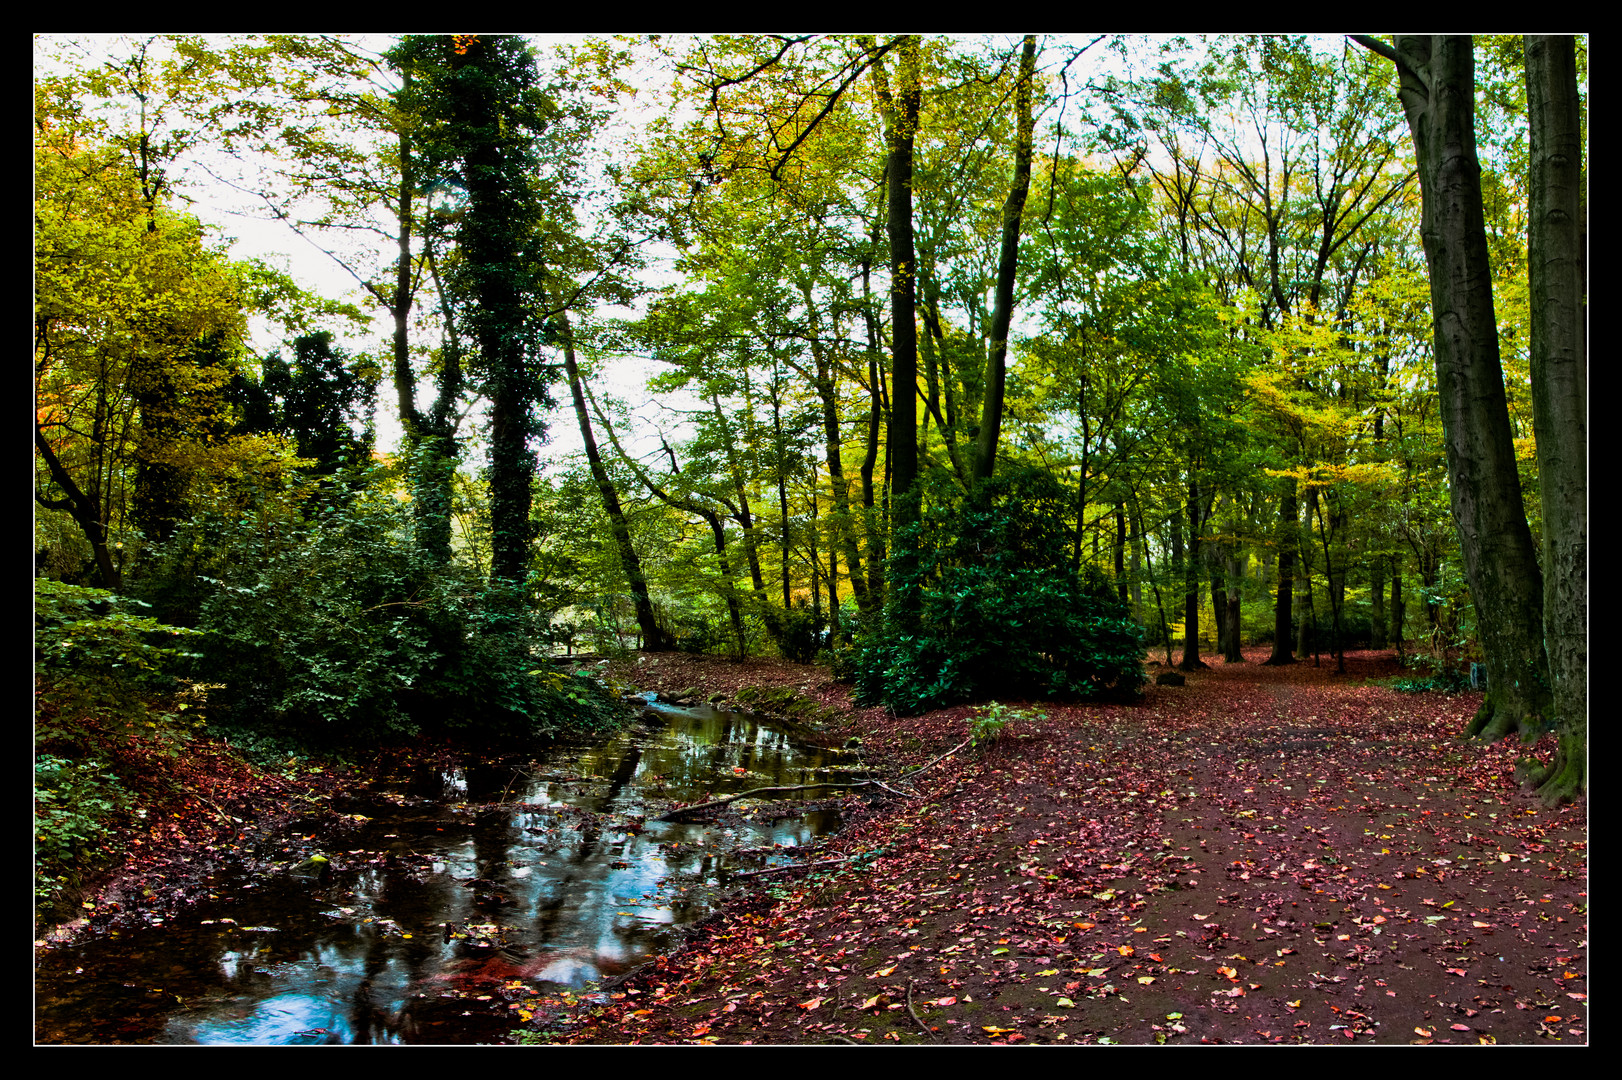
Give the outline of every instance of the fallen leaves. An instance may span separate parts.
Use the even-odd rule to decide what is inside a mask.
[[[1585,1002],[1586,881],[1581,813],[1526,814],[1513,804],[1512,748],[1462,746],[1453,740],[1474,707],[1466,699],[1401,695],[1304,665],[1272,670],[1256,665],[1214,668],[1180,698],[1151,694],[1143,706],[1047,706],[1048,718],[947,777],[918,803],[899,803],[848,828],[837,845],[884,852],[866,876],[831,874],[826,883],[771,908],[773,952],[747,946],[732,969],[716,963],[681,993],[702,998],[724,980],[754,981],[763,1004],[707,1022],[720,1041],[916,1041],[925,1036],[911,1012],[942,1042],[1154,1042],[1183,1037],[1187,1023],[1164,1022],[1191,992],[1204,993],[1199,1034],[1210,1041],[1525,1042],[1579,1038],[1580,1017],[1555,1018],[1553,1001]],[[912,718],[862,714],[861,735],[869,760],[925,760],[960,740],[964,710]],[[1517,1010],[1491,996],[1514,983],[1534,1009]],[[905,969],[916,987],[866,983],[858,995],[846,979],[888,980]],[[864,962],[817,962],[836,940]],[[1478,991],[1476,1015],[1436,1003]],[[1500,857],[1542,843],[1545,865]],[[922,962],[904,968],[895,956],[901,943]],[[1373,1017],[1355,1007],[1370,998],[1380,1006]]]

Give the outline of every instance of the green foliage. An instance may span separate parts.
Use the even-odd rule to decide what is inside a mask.
[[[183,627],[171,626],[126,610],[129,605],[146,606],[137,600],[119,597],[106,590],[68,585],[45,578],[35,578],[35,658],[41,669],[56,677],[70,675],[77,679],[104,678],[142,682],[161,678],[186,656],[176,640],[193,633]]]
[[[1143,684],[1141,632],[1104,576],[1093,567],[1080,574],[1069,564],[1069,533],[1063,523],[1066,493],[1049,473],[1020,467],[981,485],[960,502],[938,499],[922,518],[917,576],[896,581],[897,590],[916,589],[921,616],[915,628],[901,628],[893,618],[857,641],[857,694],[864,703],[885,702],[906,714],[990,696],[1096,697],[1110,691],[1133,693]]]
[[[613,707],[575,685],[564,687],[534,677],[534,654],[549,642],[544,619],[524,599],[524,587],[499,581],[491,585],[462,563],[433,567],[420,558],[412,543],[410,510],[390,497],[371,494],[348,506],[325,507],[311,517],[216,517],[194,520],[170,545],[190,551],[175,567],[208,567],[197,611],[201,645],[193,663],[196,677],[224,685],[211,699],[236,740],[269,755],[307,746],[331,747],[416,731],[422,726],[469,729],[481,734],[536,735],[571,729],[601,729],[615,720]]]
[[[779,623],[778,645],[785,658],[798,663],[811,663],[824,645],[827,619],[821,612],[814,613],[802,600],[794,607],[778,615]]]
[[[1433,693],[1455,694],[1471,689],[1468,664],[1449,663],[1446,659],[1420,653],[1410,659],[1409,666],[1415,670],[1415,674],[1394,678],[1390,685],[1401,693]]]
[[[71,878],[74,870],[83,868],[92,850],[109,831],[108,820],[127,809],[132,799],[116,777],[97,761],[76,761],[45,753],[36,758],[34,789],[35,813],[35,898],[42,904],[49,903]]]
[[[1047,714],[1028,709],[1013,708],[994,701],[979,708],[974,716],[969,719],[969,729],[971,748],[981,754],[987,753],[1002,740],[1006,726],[1009,722],[1021,720],[1044,720]]]

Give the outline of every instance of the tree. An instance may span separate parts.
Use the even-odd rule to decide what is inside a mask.
[[[1531,190],[1529,256],[1531,299],[1531,372],[1542,510],[1544,591],[1543,628],[1559,740],[1556,760],[1541,780],[1540,793],[1549,803],[1571,798],[1586,791],[1587,700],[1586,695],[1586,554],[1586,314],[1584,169],[1575,44],[1571,37],[1529,36],[1524,40],[1531,141]]]
[[[131,514],[159,540],[185,515],[192,474],[232,468],[231,452],[223,440],[223,389],[236,368],[244,325],[236,270],[206,244],[196,219],[173,212],[150,174],[144,179],[82,114],[71,85],[46,81],[38,89],[35,141],[35,301],[36,449],[42,466],[35,499],[44,509],[67,512],[87,539],[100,583],[117,590],[122,583]]]
[[[1328,58],[1298,36],[1207,40],[1208,56],[1178,56],[1188,44],[1176,39],[1162,50],[1170,55],[1141,77],[1107,88],[1122,100],[1106,136],[1139,167],[1147,168],[1166,201],[1186,263],[1200,266],[1232,304],[1249,297],[1256,322],[1264,332],[1293,312],[1337,326],[1365,273],[1372,241],[1369,228],[1401,197],[1413,178],[1399,163],[1392,125],[1401,121],[1371,75],[1373,63],[1353,49]],[[1286,477],[1281,486],[1274,543],[1279,556],[1272,663],[1292,663],[1291,630],[1299,503],[1294,481]]]
[[[346,469],[358,470],[371,456],[375,442],[375,417],[376,391],[380,376],[374,364],[363,358],[353,358],[333,344],[331,333],[325,331],[295,338],[291,363],[277,353],[263,359],[258,381],[239,376],[233,389],[245,414],[241,427],[248,431],[279,434],[293,439],[299,456],[312,462],[308,470],[318,477],[335,478]]]
[[[914,35],[899,39],[896,89],[893,94],[883,66],[876,60],[877,47],[868,39],[868,52],[876,57],[872,68],[875,88],[885,118],[887,215],[886,224],[890,245],[891,333],[892,357],[890,386],[892,396],[887,448],[891,460],[893,533],[898,541],[891,562],[892,592],[886,603],[886,614],[904,630],[919,619],[919,598],[912,589],[903,594],[893,590],[896,582],[916,580],[919,553],[915,547],[922,508],[922,493],[918,485],[917,410],[916,260],[913,239],[913,149],[918,127],[921,98],[919,41]]]
[[[562,336],[566,375],[589,467],[610,524],[621,566],[629,583],[644,651],[667,651],[673,644],[657,621],[640,559],[632,543],[629,526],[616,491],[601,458],[589,417],[581,374],[577,362],[573,336],[565,314],[559,314],[559,325]]]
[[[1398,36],[1394,46],[1363,36],[1355,40],[1394,62],[1416,154],[1422,197],[1422,237],[1429,271],[1434,325],[1434,351],[1451,483],[1451,502],[1489,676],[1485,701],[1465,733],[1491,742],[1517,731],[1537,733],[1549,711],[1548,660],[1542,643],[1543,581],[1522,502],[1505,395],[1474,129],[1474,56],[1468,36]]]
[[[451,37],[408,37],[390,54],[395,63],[412,71],[413,79],[402,91],[401,99],[422,124],[417,138],[427,168],[437,183],[456,190],[465,203],[455,235],[459,251],[451,288],[463,309],[462,320],[476,350],[468,362],[490,404],[489,473],[493,578],[521,584],[526,574],[532,531],[530,513],[535,464],[531,442],[545,432],[535,407],[545,402],[544,371],[539,359],[540,323],[536,309],[544,300],[541,253],[535,249],[541,214],[533,188],[540,168],[534,142],[554,108],[541,89],[529,47],[516,37],[458,35]]]
[[[1030,184],[1033,130],[1032,84],[1035,78],[1036,40],[1033,34],[1024,37],[1016,97],[1016,134],[1013,182],[1004,205],[1000,256],[995,291],[995,307],[991,328],[991,344],[986,366],[982,414],[975,446],[973,475],[976,482],[987,480],[993,473],[1003,414],[1005,389],[1005,361],[1012,314],[1022,215]]]

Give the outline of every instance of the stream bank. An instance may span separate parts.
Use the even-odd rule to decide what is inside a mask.
[[[798,737],[799,728],[701,706],[680,709],[654,701],[641,719],[604,743],[556,749],[539,759],[414,760],[379,768],[368,786],[334,784],[325,812],[297,817],[295,830],[258,844],[237,844],[235,866],[199,863],[194,887],[136,885],[98,899],[96,915],[41,953],[36,973],[38,1038],[48,1042],[489,1042],[503,1038],[529,994],[582,991],[680,943],[682,928],[703,917],[738,878],[816,854],[817,838],[839,827],[838,800],[731,807],[703,822],[656,822],[661,810],[763,785],[797,785],[850,775],[849,757]],[[169,868],[194,856],[167,854],[153,861]]]

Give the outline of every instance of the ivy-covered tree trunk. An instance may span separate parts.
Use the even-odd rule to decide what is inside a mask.
[[[1531,308],[1531,370],[1542,516],[1544,589],[1543,625],[1558,736],[1557,757],[1541,781],[1539,795],[1550,805],[1586,792],[1587,699],[1586,694],[1586,504],[1586,364],[1583,169],[1574,39],[1570,37],[1527,36],[1524,44],[1531,141],[1531,191],[1529,237]]]
[[[1357,39],[1396,62],[1400,92],[1415,147],[1422,197],[1422,239],[1429,272],[1434,326],[1434,353],[1450,482],[1451,505],[1489,677],[1484,703],[1467,728],[1466,735],[1493,742],[1515,732],[1537,733],[1550,709],[1548,663],[1543,644],[1543,582],[1522,501],[1503,380],[1474,128],[1474,69],[1472,40],[1467,36],[1397,36],[1394,48],[1366,38]]]
[[[527,576],[533,530],[530,514],[535,465],[532,443],[544,433],[534,405],[544,399],[545,373],[536,356],[540,345],[537,307],[544,270],[538,250],[541,215],[536,140],[553,108],[540,87],[533,56],[524,40],[506,35],[408,36],[390,56],[414,77],[400,95],[403,108],[421,122],[415,132],[424,180],[459,190],[464,203],[455,235],[460,256],[449,285],[465,311],[461,321],[474,347],[469,366],[489,404],[489,486],[493,580],[521,586]]]

